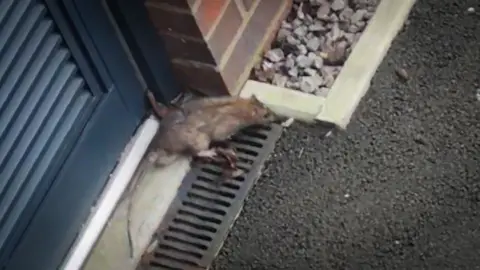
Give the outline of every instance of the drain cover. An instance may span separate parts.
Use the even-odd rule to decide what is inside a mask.
[[[227,236],[229,230],[238,216],[248,193],[260,175],[262,164],[273,150],[275,143],[281,135],[282,127],[277,125],[248,128],[232,138],[232,144],[235,148],[238,156],[238,167],[247,172],[242,176],[227,180],[221,186],[215,186],[214,182],[221,172],[220,167],[212,164],[200,165],[192,168],[183,181],[176,198],[159,228],[156,236],[157,244],[153,251],[147,254],[142,261],[138,269],[161,269],[174,270],[207,269],[213,261]]]

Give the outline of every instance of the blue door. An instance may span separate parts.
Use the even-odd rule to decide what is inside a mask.
[[[101,0],[0,0],[0,269],[31,270],[52,270],[58,268],[90,212],[91,208],[105,184],[121,153],[141,121],[145,111],[142,87],[119,39],[108,9]]]

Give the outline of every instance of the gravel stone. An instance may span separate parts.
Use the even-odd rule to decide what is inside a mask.
[[[317,69],[321,69],[323,66],[323,58],[317,55],[315,55],[313,62],[313,66]]]
[[[311,0],[309,1],[310,5],[314,7],[319,6],[323,4],[328,3],[328,0]]]
[[[288,44],[293,45],[297,45],[301,43],[301,42],[292,35],[290,35],[286,37],[286,40]]]
[[[263,61],[262,66],[262,70],[264,71],[268,71],[274,69],[274,64],[271,62],[267,61]]]
[[[274,74],[272,82],[275,85],[281,87],[285,87],[286,84],[288,80],[288,77],[277,73],[278,74]]]
[[[308,27],[304,25],[301,25],[296,28],[295,29],[293,32],[298,38],[302,38],[303,37],[308,33]]]
[[[325,97],[327,96],[330,89],[331,88],[325,87],[320,87],[320,88],[315,90],[314,93],[316,96],[320,96]]]
[[[313,63],[313,59],[305,55],[298,55],[296,59],[296,63],[298,67],[303,68],[310,67]]]
[[[304,71],[304,73],[310,76],[314,76],[314,75],[318,74],[316,70],[312,68],[305,68]]]
[[[292,30],[293,28],[292,24],[286,21],[282,21],[281,25],[281,29],[283,29]]]
[[[305,15],[302,9],[303,7],[303,2],[301,3],[300,4],[297,10],[297,17],[298,19],[303,20],[305,19]]]
[[[279,30],[277,34],[277,41],[278,41],[282,42],[286,40],[287,37],[292,35],[291,31],[287,29],[283,28],[279,29]]]
[[[310,51],[314,51],[313,52],[318,50],[321,44],[321,42],[320,38],[316,37],[311,38],[313,39],[308,40],[306,46]]]
[[[303,92],[310,93],[314,92],[323,82],[322,78],[320,76],[316,75],[312,76],[304,76],[300,77],[300,88]]]
[[[351,16],[350,20],[352,24],[356,24],[360,21],[364,19],[364,18],[368,12],[366,9],[360,9],[356,11]]]
[[[317,11],[316,15],[318,19],[325,20],[329,18],[330,10],[330,4],[328,2],[324,2],[326,3],[321,4],[320,8]]]
[[[293,54],[289,54],[286,59],[285,62],[285,67],[289,69],[293,67],[294,67],[295,63],[295,56]]]
[[[295,67],[290,68],[288,71],[288,75],[289,75],[294,78],[298,77],[298,68],[294,66]]]
[[[292,21],[292,26],[293,28],[297,28],[303,25],[303,24],[302,20],[301,20],[297,18]]]
[[[308,52],[307,46],[303,44],[301,44],[297,46],[298,54],[301,55],[306,55]]]
[[[339,15],[339,20],[342,21],[351,21],[351,17],[355,14],[354,10],[349,7],[348,7],[344,9],[343,9],[341,13]]]
[[[282,50],[283,49],[277,48],[276,49],[270,50],[265,54],[265,58],[266,58],[274,63],[275,63],[284,59],[285,57]]]
[[[314,22],[313,24],[309,25],[309,29],[308,30],[312,32],[314,32],[325,31],[326,29],[323,23],[318,21]]]
[[[337,12],[344,9],[346,6],[345,0],[334,0],[331,5],[331,9],[334,11],[338,11]]]
[[[292,79],[291,78],[288,82],[287,80],[286,87],[292,89],[298,89],[299,91],[300,87],[300,82],[296,81]]]

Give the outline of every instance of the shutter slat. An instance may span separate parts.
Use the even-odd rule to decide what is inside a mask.
[[[57,54],[52,59],[38,83],[37,83],[30,99],[26,104],[26,105],[15,123],[16,129],[27,129],[21,133],[23,134],[18,145],[23,145],[32,152],[35,149],[29,147],[42,127],[41,125],[45,119],[42,119],[37,116],[43,116],[40,114],[35,114],[34,109],[41,104],[39,101],[41,96],[45,96],[50,89],[45,88],[50,84],[51,80],[55,78],[56,72],[68,55],[67,50],[59,50]],[[34,164],[32,163],[37,159],[31,160],[33,159],[28,160],[21,162],[21,167],[12,165],[11,168],[15,171],[20,172],[16,176],[16,182],[9,187],[4,196],[0,198],[0,217],[3,217],[8,206],[7,203],[12,200],[14,195],[19,189],[25,178],[25,174],[29,172],[33,168]],[[27,126],[24,118],[31,118],[35,118]],[[75,94],[78,90],[74,90],[71,94]],[[33,145],[38,147],[39,144]],[[2,203],[2,201],[6,201],[6,203]],[[45,111],[43,115],[45,118]],[[1,195],[4,192],[0,192]]]
[[[11,35],[18,29],[21,24],[22,19],[26,18],[26,12],[30,5],[31,5],[31,1],[27,0],[17,0],[13,10],[10,11],[10,13],[7,13],[8,18],[5,24],[1,29],[0,34],[0,49],[4,48],[7,43],[11,40]]]
[[[23,47],[28,36],[31,35],[31,32],[38,23],[45,10],[42,6],[38,5],[31,10],[26,18],[25,22],[19,28],[12,40],[1,55],[2,58],[0,62],[0,81],[4,79],[7,69],[13,62],[18,53]]]
[[[59,36],[53,35],[48,38],[37,55],[29,66],[22,80],[15,89],[11,99],[6,105],[1,115],[0,124],[0,137],[3,141],[0,141],[0,169],[3,164],[8,153],[15,144],[15,141],[21,130],[18,128],[9,129],[12,122],[20,120],[15,117],[18,109],[26,102],[25,98],[31,93],[31,87],[37,79],[45,65],[48,59],[59,42]],[[15,127],[20,127],[21,123]]]
[[[12,13],[11,10],[11,9],[13,6],[14,0],[2,0],[0,3],[0,29],[2,29],[4,22],[7,17],[7,15]]]
[[[40,50],[38,55],[31,64],[23,77],[23,79],[14,92],[12,98],[2,112],[2,119],[0,122],[0,131],[5,131],[10,124],[14,121],[19,121],[24,120],[17,117],[19,109],[27,103],[27,99],[32,93],[32,89],[36,84],[49,59],[51,58],[54,51],[59,44],[61,38],[57,35],[52,35],[47,40]],[[2,161],[0,160],[0,165]]]
[[[39,27],[35,30],[33,34],[24,48],[18,58],[14,59],[14,64],[8,72],[6,72],[7,76],[0,86],[0,112],[3,108],[8,98],[12,93],[15,88],[16,84],[20,79],[25,70],[37,52],[41,45],[42,41],[46,38],[47,34],[50,29],[52,25],[52,21],[45,21],[40,23]]]

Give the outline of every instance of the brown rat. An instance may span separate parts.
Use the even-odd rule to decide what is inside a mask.
[[[162,123],[150,146],[149,160],[156,166],[164,166],[169,164],[176,160],[179,156],[205,158],[207,159],[216,158],[218,154],[215,148],[211,149],[210,146],[212,142],[224,142],[240,130],[251,125],[264,124],[284,120],[269,109],[253,95],[251,98],[231,97],[233,96],[221,97],[208,97],[191,100],[181,105],[181,108],[167,108],[163,111],[159,111],[158,104],[152,101],[150,92],[149,99],[156,114],[162,118]]]

